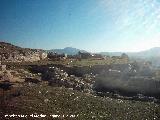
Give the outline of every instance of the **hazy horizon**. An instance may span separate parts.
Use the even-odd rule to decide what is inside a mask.
[[[12,0],[14,1],[6,0],[0,0],[0,40],[11,43],[15,45],[27,48],[35,48],[48,50],[51,49],[56,49],[68,47],[73,47],[78,49],[85,50],[91,52],[136,52],[146,50],[155,47],[160,46],[160,14],[160,0],[134,0],[136,1],[128,0],[66,0]]]
[[[160,47],[156,46],[158,47],[153,47],[151,48],[138,51],[100,51],[94,52],[88,51],[84,49],[77,48],[73,46],[74,47],[70,46],[65,46],[67,47],[59,48],[45,49],[42,50],[47,50],[45,51],[50,50],[60,49],[71,48],[76,49],[83,50],[87,52],[94,53],[101,53],[106,52],[113,53],[111,52],[115,53],[113,52],[117,53],[115,52],[120,53],[136,53],[145,51],[153,49],[158,48],[160,49]],[[41,48],[37,48],[25,47],[16,45],[16,44],[5,41],[0,41],[1,42],[9,43],[10,44],[20,47],[25,48],[38,49],[43,49]]]

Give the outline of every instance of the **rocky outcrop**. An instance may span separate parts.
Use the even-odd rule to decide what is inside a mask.
[[[7,62],[23,62],[23,61],[27,62],[31,62],[45,59],[46,57],[47,59],[47,52],[46,54],[44,50],[36,49],[23,48],[16,46],[13,45],[9,43],[1,42],[0,43],[0,60]]]
[[[77,77],[74,75],[68,75],[66,72],[59,68],[55,67],[50,67],[49,70],[48,70],[42,75],[42,79],[45,80],[49,81],[49,85],[54,86],[59,86],[57,87],[63,86],[67,88],[70,88],[76,90],[87,92],[92,92],[91,87],[92,87],[94,75],[90,74],[90,75],[87,74],[82,77]]]

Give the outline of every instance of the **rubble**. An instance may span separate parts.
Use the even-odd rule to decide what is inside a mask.
[[[6,65],[1,65],[1,62],[0,65],[0,71],[5,71],[6,69]]]
[[[47,103],[49,102],[49,99],[44,99],[44,102]]]
[[[52,67],[52,72],[49,74],[53,74],[49,76],[52,76],[49,81],[49,85],[54,86],[59,86],[59,87],[63,86],[70,89],[77,90],[85,92],[90,92],[92,91],[91,87],[93,82],[92,79],[93,81],[94,76],[93,74],[87,75],[87,74],[82,77],[77,77],[74,75],[68,75],[65,71],[61,69],[56,67]],[[51,69],[50,66],[49,68]]]
[[[5,71],[1,73],[2,78],[1,76],[1,81],[11,82],[13,78],[13,75],[11,75],[10,71]]]
[[[36,84],[42,81],[39,79],[37,79],[33,77],[28,77],[30,78],[25,78],[25,82],[29,82],[36,83]]]

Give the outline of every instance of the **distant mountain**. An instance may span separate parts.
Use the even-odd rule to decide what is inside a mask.
[[[147,58],[156,57],[160,57],[160,47],[156,47],[152,48],[148,50],[137,52],[128,52],[127,54],[132,57],[143,58]]]
[[[160,47],[153,47],[155,48],[151,48],[151,49],[138,52],[127,52],[125,53],[131,58],[129,59],[136,60],[141,60],[139,61],[144,60],[151,61],[152,63],[152,65],[156,66],[160,66]],[[124,53],[126,52],[101,52],[100,54],[104,55],[115,56],[119,56],[123,53]]]
[[[79,51],[82,52],[86,52],[88,51],[77,49],[78,48],[67,47],[63,49],[56,49],[48,50],[48,52],[55,52],[59,54],[63,54],[64,53],[70,55],[76,55]]]
[[[159,68],[160,64],[160,47],[154,47],[156,48],[151,48],[151,49],[139,52],[135,53],[129,53],[127,54],[131,57],[129,58],[136,59],[140,59],[144,60],[151,61],[153,66],[158,66]]]
[[[160,57],[160,47],[154,47],[156,48],[151,48],[151,49],[138,52],[100,52],[100,54],[104,55],[115,56],[119,56],[123,53],[126,53],[129,57],[142,58],[147,58],[156,57]]]

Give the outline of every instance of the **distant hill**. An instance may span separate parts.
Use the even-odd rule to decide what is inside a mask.
[[[59,54],[63,54],[64,53],[70,55],[76,55],[79,51],[82,52],[86,52],[88,51],[77,49],[78,48],[67,47],[63,49],[56,49],[48,50],[48,52],[55,52]]]
[[[155,66],[160,67],[160,47],[155,47],[153,48],[152,48],[148,50],[143,51],[135,53],[129,53],[127,54],[131,57],[130,58],[136,59],[140,59],[144,60],[151,61],[153,66]]]
[[[115,56],[119,56],[123,53],[125,53],[131,57],[140,58],[145,58],[156,57],[160,57],[160,47],[154,47],[156,48],[151,48],[151,49],[138,52],[100,52],[100,54],[104,55]]]
[[[126,54],[131,58],[129,59],[136,60],[144,60],[151,61],[152,63],[152,65],[156,66],[160,66],[160,47],[156,47],[146,50],[138,52],[126,52]],[[119,56],[123,53],[125,52],[101,52],[100,54],[104,55],[115,56]]]
[[[147,58],[156,57],[160,57],[160,47],[153,47],[155,48],[151,48],[151,49],[138,52],[128,52],[127,54],[132,57],[143,58]]]

